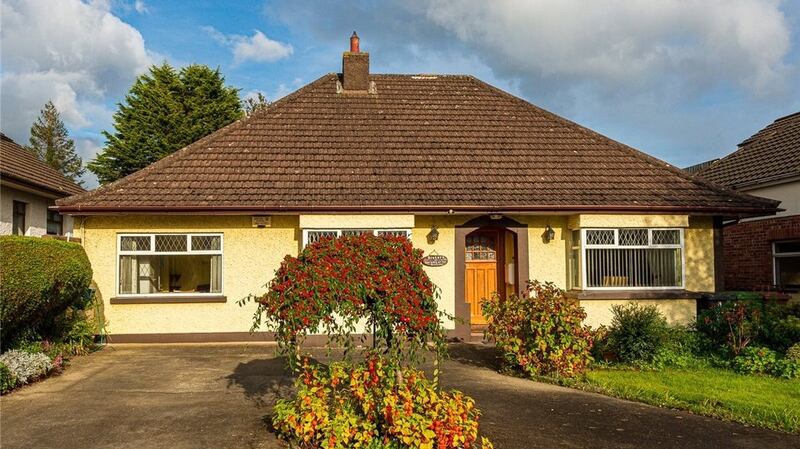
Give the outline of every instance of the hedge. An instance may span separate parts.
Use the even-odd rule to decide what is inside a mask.
[[[3,348],[7,348],[23,338],[31,336],[47,339],[47,334],[55,321],[69,308],[84,308],[91,299],[88,291],[92,277],[91,265],[81,245],[74,243],[32,237],[10,236],[0,236],[0,338]]]

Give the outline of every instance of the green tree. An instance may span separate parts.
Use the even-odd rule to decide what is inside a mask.
[[[242,101],[242,105],[246,116],[249,117],[255,113],[260,112],[266,110],[271,103],[264,95],[262,92],[257,92],[255,97],[253,96],[246,98]]]
[[[83,167],[81,158],[76,154],[74,141],[69,138],[67,130],[62,120],[59,112],[52,102],[48,101],[40,112],[39,116],[31,127],[30,132],[29,144],[25,148],[34,153],[39,159],[60,172],[73,181],[81,185],[80,178],[85,171]]]
[[[238,89],[226,86],[221,72],[204,65],[191,65],[178,70],[166,63],[150,67],[149,72],[138,77],[114,117],[114,132],[103,131],[107,143],[95,160],[87,165],[102,184],[115,181],[141,169],[191,143],[242,117],[243,113],[238,94]]]

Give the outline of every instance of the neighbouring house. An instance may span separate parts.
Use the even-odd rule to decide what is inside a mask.
[[[366,232],[407,236],[429,256],[427,272],[441,291],[441,308],[461,319],[446,324],[456,336],[469,337],[472,326],[485,323],[478,301],[494,292],[504,296],[520,291],[528,278],[554,282],[583,303],[591,325],[609,322],[611,304],[635,300],[658,305],[673,323],[693,320],[699,293],[714,291],[721,220],[775,214],[779,202],[734,192],[692,177],[681,170],[542,109],[470,76],[370,74],[368,53],[360,52],[356,35],[344,55],[342,73],[327,74],[250,117],[234,123],[125,178],[95,190],[58,201],[59,211],[75,216],[94,274],[112,341],[184,341],[270,338],[270,334],[248,335],[254,306],[241,307],[236,301],[262,291],[285,256],[320,238]]]
[[[23,148],[4,134],[0,133],[0,235],[13,234],[31,236],[59,236],[70,237],[72,233],[72,217],[60,214],[55,208],[55,200],[85,192],[85,190],[59,172],[38,159],[33,153]]]
[[[778,200],[782,209],[776,216],[745,218],[729,223],[724,228],[724,285],[727,290],[767,290],[775,288],[785,291],[797,293],[800,289],[800,111],[778,119],[740,144],[735,152],[708,165],[697,172],[698,176],[740,192]]]

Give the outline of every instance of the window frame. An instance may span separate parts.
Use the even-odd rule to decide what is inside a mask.
[[[46,217],[46,226],[45,231],[47,235],[53,235],[62,236],[64,233],[64,216],[56,211],[47,208]],[[59,227],[58,232],[54,234],[50,233],[50,229],[49,228],[51,223],[57,223]],[[61,219],[58,221],[51,220],[51,216],[59,217]]]
[[[13,200],[12,205],[12,235],[18,235],[23,236],[27,235],[27,223],[28,203],[23,201]],[[21,216],[22,224],[20,233],[17,232],[17,218]],[[22,209],[21,213],[17,212],[20,205]]]
[[[116,245],[115,291],[117,298],[154,298],[177,297],[215,297],[224,296],[225,282],[224,241],[224,233],[216,232],[152,232],[150,233],[118,233]],[[175,292],[143,293],[122,293],[120,279],[120,260],[122,256],[138,256],[141,255],[149,256],[162,255],[220,255],[220,292]],[[187,251],[155,251],[155,235],[187,235]],[[220,250],[201,250],[191,251],[192,236],[220,236]],[[122,250],[121,242],[123,237],[150,237],[150,250]]]
[[[777,245],[782,243],[795,242],[800,242],[798,239],[789,239],[787,240],[779,240],[771,242],[772,251],[773,279],[773,284],[776,288],[788,291],[795,291],[798,289],[789,287],[789,288],[782,287],[779,282],[778,263],[777,259],[781,258],[800,257],[800,251],[784,252],[779,253],[777,250]]]
[[[358,227],[356,228],[310,228],[302,230],[302,248],[305,248],[308,244],[308,236],[309,232],[336,232],[336,238],[342,237],[344,231],[371,231],[373,236],[378,236],[378,232],[405,232],[408,239],[410,240],[412,236],[412,230],[409,228],[374,228]]]
[[[580,228],[579,262],[581,290],[597,290],[601,291],[618,290],[626,290],[630,291],[641,290],[668,290],[685,289],[686,281],[685,275],[686,270],[685,232],[683,228],[651,228],[637,227],[601,228],[593,227],[591,228]],[[680,249],[681,261],[681,281],[680,285],[672,286],[630,286],[589,287],[588,283],[587,260],[586,249]],[[648,245],[619,245],[619,229],[647,229],[648,239]],[[609,230],[614,230],[614,244],[588,244],[586,235],[587,231],[606,231]],[[678,231],[680,242],[677,244],[652,244],[653,238],[653,231]],[[572,242],[570,248],[572,251]]]

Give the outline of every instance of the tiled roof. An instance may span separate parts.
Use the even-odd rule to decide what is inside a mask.
[[[59,201],[62,210],[74,212],[180,210],[209,211],[321,211],[333,209],[355,211],[422,211],[509,211],[555,210],[684,211],[743,213],[774,212],[777,202],[734,193],[689,176],[684,172],[468,76],[370,75],[376,93],[341,92],[338,75],[329,73],[250,118],[238,121],[134,174],[88,193]]]
[[[792,178],[800,177],[800,112],[777,119],[771,124],[740,144],[738,150],[719,160],[710,166],[702,170],[699,175],[711,181],[734,189]]]
[[[85,190],[67,178],[61,173],[38,159],[34,154],[20,146],[4,134],[0,133],[0,177],[19,182],[35,188],[43,189],[63,197],[83,193]]]

